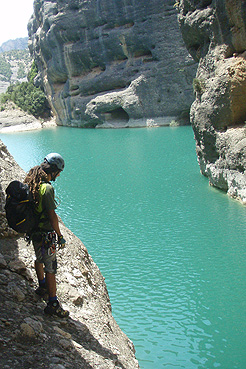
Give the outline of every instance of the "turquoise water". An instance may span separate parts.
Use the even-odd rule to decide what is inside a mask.
[[[66,161],[65,171],[54,185],[61,202],[58,212],[66,224],[84,243],[106,279],[115,318],[121,328],[134,343],[141,369],[198,369],[203,368],[246,369],[245,330],[245,250],[246,228],[245,207],[208,185],[208,180],[200,175],[196,157],[192,129],[188,127],[168,128],[109,130],[89,130],[62,128],[32,132],[0,135],[3,141],[21,166],[26,170],[39,163],[48,152],[56,151],[61,153]]]

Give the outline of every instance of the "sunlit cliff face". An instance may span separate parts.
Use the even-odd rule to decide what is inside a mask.
[[[246,138],[244,129],[246,118],[246,36],[246,2],[233,0],[209,1],[189,1],[183,0],[178,2],[179,21],[183,37],[187,47],[192,56],[199,62],[196,77],[193,83],[195,94],[195,100],[191,108],[191,120],[194,130],[196,142],[198,159],[202,173],[207,176],[212,184],[227,191],[234,197],[244,198],[246,180],[244,174],[246,167]]]
[[[34,1],[34,14],[29,24],[30,50],[39,68],[39,78],[45,89],[57,118],[59,124],[92,127],[116,120],[127,126],[134,120],[140,120],[144,118],[168,117],[175,119],[180,116],[188,118],[189,109],[193,99],[192,80],[195,74],[196,65],[185,48],[177,21],[177,13],[172,0],[154,0],[147,4],[145,0],[134,2],[126,2],[122,0],[103,0],[99,2],[93,1],[58,1],[54,2],[46,1]]]

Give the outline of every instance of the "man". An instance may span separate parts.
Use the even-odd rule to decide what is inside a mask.
[[[61,233],[57,215],[55,211],[56,207],[54,189],[49,181],[55,181],[64,168],[64,160],[60,154],[54,153],[50,153],[45,158],[42,164],[31,169],[27,175],[25,181],[29,186],[31,192],[35,203],[37,212],[40,214],[40,220],[37,231],[31,235],[36,257],[35,268],[39,283],[39,287],[35,291],[38,295],[44,297],[48,291],[49,300],[44,310],[47,315],[55,315],[61,317],[68,317],[69,312],[63,309],[60,305],[56,295],[56,281],[57,263],[56,254],[57,236],[58,242],[60,248],[64,248],[66,243]]]

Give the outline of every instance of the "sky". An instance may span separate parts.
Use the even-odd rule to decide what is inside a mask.
[[[27,24],[33,12],[33,0],[1,0],[0,3],[0,47],[4,41],[8,41],[10,39],[14,39],[28,36],[27,28]]]

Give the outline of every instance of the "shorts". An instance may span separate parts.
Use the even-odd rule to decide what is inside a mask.
[[[56,250],[51,254],[50,255],[49,248],[45,247],[44,246],[42,241],[38,240],[32,240],[36,257],[36,261],[39,263],[43,263],[44,265],[44,271],[52,274],[56,274],[57,270],[57,265]]]

